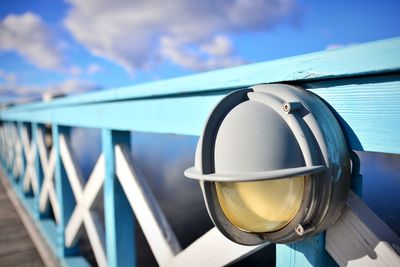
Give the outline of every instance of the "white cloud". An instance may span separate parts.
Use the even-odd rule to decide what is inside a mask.
[[[183,67],[196,70],[202,70],[236,65],[245,62],[236,55],[229,36],[243,32],[267,30],[296,14],[296,7],[295,0],[223,0],[219,1],[211,0],[196,1],[180,0],[163,1],[159,0],[138,1],[124,0],[111,1],[103,0],[69,0],[71,8],[64,22],[66,27],[76,39],[93,53],[118,63],[131,72],[139,68],[149,68],[160,60],[168,60]]]
[[[217,35],[210,43],[207,43],[202,46],[201,45],[201,50],[213,56],[226,56],[231,54],[233,50],[233,47],[230,39],[225,36],[221,35]]]
[[[60,83],[47,86],[46,91],[65,94],[66,95],[79,94],[100,89],[100,87],[91,81],[81,80],[69,79],[71,80],[66,80]]]
[[[70,74],[73,76],[80,76],[82,74],[82,70],[81,67],[77,66],[73,65],[75,66],[71,66],[69,70]]]
[[[245,63],[243,60],[238,57],[226,52],[226,48],[211,44],[206,48],[209,49],[208,56],[204,57],[204,54],[200,54],[198,50],[188,49],[179,42],[173,39],[168,37],[164,37],[161,41],[162,47],[160,51],[161,55],[169,60],[174,63],[178,65],[188,69],[201,71],[202,70],[207,70],[227,67],[239,65]]]
[[[39,16],[32,13],[28,12],[21,15],[9,15],[0,21],[0,51],[15,51],[32,64],[42,69],[59,70],[62,65],[62,57],[57,45],[51,35],[49,30]]]
[[[15,84],[16,82],[16,75],[13,73],[9,73],[1,69],[0,70],[0,79],[4,81],[4,83],[9,84]]]
[[[5,72],[5,71],[0,69],[0,77],[6,82],[0,83],[0,96],[1,102],[26,102],[34,100],[41,100],[43,96],[69,95],[78,94],[101,89],[100,87],[92,82],[84,80],[75,79],[71,79],[67,80],[61,82],[43,86],[19,84],[14,74]],[[3,77],[15,77],[9,80]]]
[[[103,68],[99,65],[93,63],[91,64],[87,67],[87,74],[89,75],[93,75],[103,71]]]
[[[103,71],[103,69],[100,65],[92,63],[86,67],[82,67],[74,65],[69,68],[69,74],[75,77],[86,75],[87,76],[91,76]]]

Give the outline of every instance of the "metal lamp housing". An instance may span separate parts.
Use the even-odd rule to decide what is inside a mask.
[[[272,84],[268,85],[258,85],[251,88],[236,91],[225,97],[215,108],[209,117],[203,133],[198,142],[195,159],[195,166],[186,170],[185,175],[190,178],[199,180],[210,217],[218,229],[227,237],[234,242],[246,245],[255,245],[268,241],[276,243],[288,243],[300,240],[323,231],[337,219],[345,204],[350,184],[350,157],[344,136],[338,123],[329,108],[315,95],[301,88],[283,84]],[[305,177],[303,195],[297,214],[283,228],[269,232],[252,232],[241,229],[233,224],[224,213],[217,196],[216,182],[248,182],[295,177],[300,175]]]

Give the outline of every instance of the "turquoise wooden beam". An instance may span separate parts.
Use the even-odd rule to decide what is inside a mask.
[[[14,176],[12,169],[11,171],[12,175],[11,176],[13,180],[12,182],[14,183],[18,183],[18,188],[24,195],[23,190],[23,182],[24,176],[26,169],[26,160],[24,151],[22,151],[22,160],[21,169],[18,176]],[[21,121],[14,124],[17,128],[17,134],[16,138],[19,138],[19,142],[21,143],[22,146],[22,133],[24,125]],[[13,159],[12,167],[15,163],[16,155],[15,150],[15,146],[13,146],[14,153],[13,154]]]
[[[339,49],[329,50],[292,57],[219,70],[182,77],[130,86],[122,88],[57,99],[51,102],[44,102],[17,106],[9,109],[14,110],[46,109],[51,107],[101,102],[143,98],[153,98],[157,96],[170,96],[182,94],[187,94],[245,87],[256,84],[267,83],[316,80],[386,73],[400,70],[400,37],[390,39],[349,46]]]
[[[69,220],[75,206],[75,201],[71,187],[61,159],[60,152],[59,135],[62,134],[66,137],[66,140],[69,140],[70,128],[60,126],[53,123],[52,127],[53,147],[55,151],[56,158],[55,163],[55,183],[58,203],[59,205],[60,218],[59,223],[57,226],[57,239],[58,257],[63,258],[69,256],[74,256],[78,254],[79,250],[77,246],[68,249],[65,245],[65,228]]]
[[[105,221],[106,243],[108,266],[113,267],[136,266],[135,226],[135,223],[131,207],[126,197],[122,187],[116,176],[115,148],[116,143],[130,148],[130,132],[113,131],[108,129],[102,129],[102,149],[105,159],[105,177],[103,191],[104,189],[104,203]]]
[[[134,100],[100,103],[89,105],[68,106],[41,110],[5,112],[0,113],[0,118],[6,120],[31,121],[41,123],[49,122],[64,125],[81,127],[108,128],[118,130],[128,130],[148,132],[193,135],[200,135],[209,114],[215,105],[226,95],[228,91],[194,96],[163,98]],[[359,150],[400,154],[400,104],[400,76],[396,75],[384,78],[380,77],[346,79],[338,81],[311,82],[299,82],[298,85],[302,86],[321,97],[332,109],[341,124],[351,149]]]
[[[39,192],[41,192],[42,183],[43,179],[43,172],[41,166],[38,149],[36,149],[34,163],[34,167],[37,179],[38,185],[38,193],[34,195],[34,203],[35,203],[34,207],[35,211],[35,217],[38,219],[47,217],[49,216],[42,216],[40,211],[39,208]],[[37,139],[38,141],[38,130],[40,126],[36,123],[31,123],[32,142],[36,142],[36,146],[38,144]]]
[[[281,244],[276,244],[276,267],[311,267],[320,266],[329,267],[338,266],[331,256],[327,252],[325,249],[325,233],[321,233],[321,234],[314,236],[302,241],[295,243],[287,245]]]

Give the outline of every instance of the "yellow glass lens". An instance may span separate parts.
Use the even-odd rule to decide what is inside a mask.
[[[232,224],[245,231],[252,232],[269,232],[279,230],[289,223],[296,215],[300,207],[303,195],[304,185],[304,176],[297,177],[263,181],[241,182],[216,182],[216,188],[218,200],[225,215]]]

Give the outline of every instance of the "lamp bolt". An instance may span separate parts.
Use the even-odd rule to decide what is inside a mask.
[[[302,225],[301,224],[297,225],[295,229],[295,231],[299,236],[303,236],[305,234],[314,230],[315,228],[312,224],[308,223]]]

